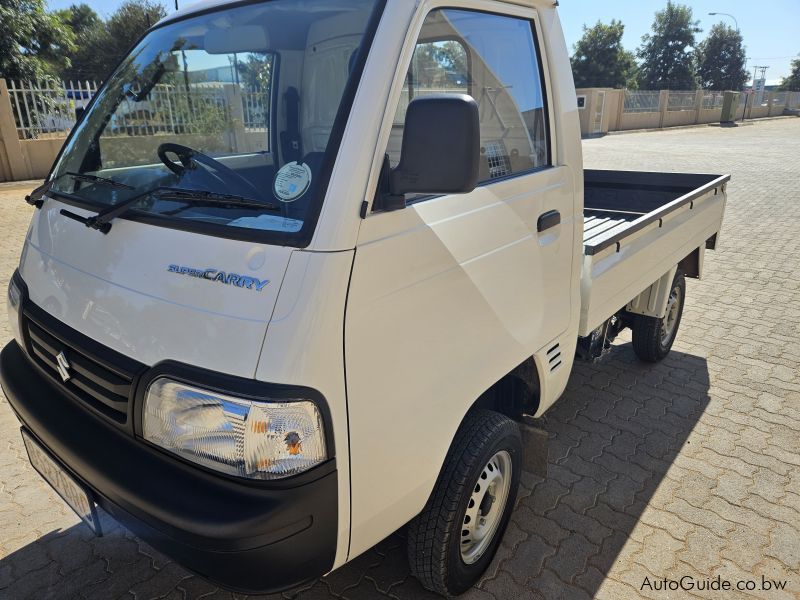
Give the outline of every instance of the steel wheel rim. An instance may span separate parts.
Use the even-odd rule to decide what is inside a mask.
[[[512,473],[512,462],[510,454],[504,449],[494,454],[483,468],[473,489],[462,523],[460,542],[460,551],[463,562],[472,565],[484,555],[499,527],[506,505],[511,485]]]
[[[662,322],[662,328],[661,342],[663,346],[667,345],[674,333],[676,326],[679,312],[680,304],[682,300],[680,287],[675,286],[672,290],[669,297],[665,316]]]

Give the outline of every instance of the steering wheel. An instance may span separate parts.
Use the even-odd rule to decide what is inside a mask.
[[[252,183],[232,169],[220,162],[200,152],[189,147],[174,143],[162,143],[157,150],[157,155],[167,168],[179,177],[183,176],[187,171],[196,169],[198,164],[203,166],[209,174],[217,180],[223,187],[230,189],[232,184],[246,191],[242,194],[257,200],[261,195]],[[168,157],[168,152],[178,156],[179,163],[175,162]],[[216,173],[225,174],[229,179],[224,179]]]

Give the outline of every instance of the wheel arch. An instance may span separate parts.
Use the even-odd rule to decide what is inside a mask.
[[[486,409],[501,413],[517,421],[521,420],[523,415],[534,415],[538,410],[541,399],[541,388],[539,371],[534,357],[529,357],[493,384],[475,400],[462,417],[461,424],[466,419],[468,414],[477,409]]]

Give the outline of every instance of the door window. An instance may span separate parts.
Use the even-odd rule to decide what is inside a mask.
[[[481,141],[480,182],[487,183],[501,178],[527,173],[550,164],[545,94],[532,21],[524,19],[475,11],[448,9],[437,9],[428,14],[418,40],[394,119],[392,133],[387,150],[392,168],[399,163],[405,115],[409,102],[417,97],[435,93],[465,93],[474,97],[479,106]]]

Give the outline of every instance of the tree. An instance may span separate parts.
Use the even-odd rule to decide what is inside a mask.
[[[411,72],[414,78],[414,87],[432,89],[438,88],[455,90],[467,88],[469,71],[467,55],[464,46],[459,42],[450,40],[418,44],[413,55]]]
[[[652,90],[665,89],[696,89],[697,83],[694,66],[693,53],[695,42],[695,34],[700,33],[699,21],[693,20],[692,8],[674,3],[670,0],[664,10],[656,12],[651,33],[642,37],[642,44],[637,53],[642,62],[639,71],[639,88]]]
[[[65,80],[75,80],[86,79],[82,73],[85,60],[85,53],[90,51],[93,39],[102,34],[104,23],[93,9],[87,4],[73,5],[68,8],[56,11],[57,15],[69,26],[73,34],[75,42],[75,47],[69,58],[69,66],[63,69],[60,74],[61,78]]]
[[[723,23],[718,23],[712,27],[707,37],[697,47],[696,53],[697,73],[700,85],[704,88],[712,90],[741,90],[744,86],[748,79],[748,74],[745,70],[746,56],[742,37],[740,32]]]
[[[84,3],[79,5],[72,4],[69,8],[56,11],[56,13],[71,29],[77,41],[91,34],[94,30],[102,25],[102,21],[96,12],[88,5]]]
[[[635,87],[636,65],[634,55],[623,48],[621,42],[624,31],[624,26],[621,21],[613,20],[607,25],[599,21],[590,28],[584,25],[582,38],[574,45],[574,53],[571,59],[572,69],[576,87],[611,87],[616,88]]]
[[[274,55],[270,53],[261,52],[263,53],[249,53],[244,60],[237,60],[235,67],[236,67],[242,82],[249,91],[256,91],[267,92],[272,78],[272,71],[274,64]]]
[[[792,60],[791,65],[791,70],[789,76],[783,78],[781,83],[778,89],[782,91],[800,91],[800,54],[797,58]]]
[[[74,37],[70,28],[57,14],[47,14],[43,0],[0,0],[0,77],[15,80],[33,80],[56,75],[69,65],[69,56],[74,49]]]
[[[81,40],[70,71],[71,78],[85,80],[87,79],[101,81],[107,78],[126,54],[146,30],[166,15],[163,5],[154,3],[149,0],[126,0],[108,20],[103,27],[88,28],[84,30],[85,36]]]

